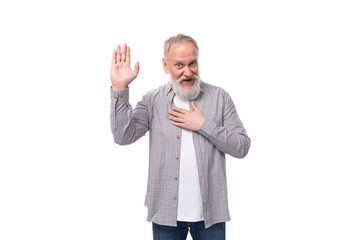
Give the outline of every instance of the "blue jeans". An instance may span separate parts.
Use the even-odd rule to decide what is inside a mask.
[[[225,240],[225,222],[215,224],[205,230],[204,221],[196,222],[185,222],[177,221],[177,227],[168,226],[160,225],[153,223],[153,240],[186,240],[187,235],[189,230],[193,240]]]

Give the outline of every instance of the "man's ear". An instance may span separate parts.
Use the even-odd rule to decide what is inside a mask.
[[[164,72],[167,74],[169,73],[168,70],[167,64],[164,58],[162,60]]]

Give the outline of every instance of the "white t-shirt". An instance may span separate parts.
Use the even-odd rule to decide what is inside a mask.
[[[192,134],[192,131],[186,129],[182,129],[181,145],[180,162],[179,185],[178,202],[178,213],[177,220],[180,221],[195,222],[204,220],[203,215],[203,210],[202,201],[199,182],[199,178],[196,158]],[[190,105],[189,101],[184,101],[177,96],[175,96],[174,101],[176,107],[182,108],[186,110],[190,110]]]

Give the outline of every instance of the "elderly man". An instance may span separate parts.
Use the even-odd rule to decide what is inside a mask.
[[[230,220],[228,205],[225,158],[225,153],[237,158],[242,158],[246,156],[250,147],[250,140],[239,118],[232,100],[227,92],[222,89],[203,82],[199,77],[198,53],[199,49],[195,40],[187,35],[179,34],[165,41],[164,50],[163,66],[165,73],[170,74],[170,81],[155,90],[149,91],[133,110],[129,102],[129,84],[136,78],[139,71],[139,62],[135,63],[134,71],[130,67],[130,48],[124,43],[122,50],[119,44],[113,52],[111,67],[111,128],[115,142],[121,145],[131,144],[144,135],[149,130],[150,144],[149,175],[145,203],[148,209],[147,221],[153,222],[153,239],[186,239],[189,230],[194,240],[213,239],[225,239],[225,222]]]

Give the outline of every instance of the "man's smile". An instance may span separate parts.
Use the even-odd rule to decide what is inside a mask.
[[[192,87],[194,83],[194,79],[192,78],[188,79],[181,80],[181,86],[184,88],[190,88]]]

